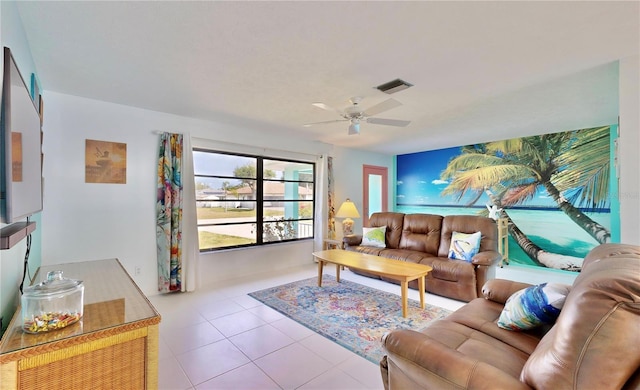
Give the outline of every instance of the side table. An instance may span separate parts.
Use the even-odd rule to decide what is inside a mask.
[[[41,266],[34,277],[34,283],[41,281],[49,271],[61,270],[67,278],[83,280],[85,287],[83,316],[81,320],[65,328],[39,334],[27,334],[23,332],[20,308],[16,312],[0,343],[0,389],[74,389],[97,388],[124,389],[158,389],[159,324],[162,318],[128,274],[117,259],[108,259],[55,265]]]
[[[344,245],[342,240],[332,239],[324,239],[323,242],[323,250],[334,249],[344,249]]]

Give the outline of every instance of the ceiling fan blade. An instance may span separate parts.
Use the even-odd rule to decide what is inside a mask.
[[[327,105],[325,103],[319,102],[313,102],[312,105],[319,108],[329,111],[336,112],[340,115],[344,115],[345,114],[341,111],[337,109]]]
[[[310,127],[314,125],[322,124],[326,124],[340,122],[344,122],[349,120],[345,119],[337,119],[339,120],[334,120],[317,122],[304,124],[303,127]]]
[[[378,118],[367,118],[366,121],[368,123],[383,125],[395,126],[400,127],[405,127],[411,123],[411,121],[401,120],[392,119]]]
[[[371,107],[364,111],[364,116],[372,116],[377,114],[391,109],[403,105],[400,102],[391,98]]]

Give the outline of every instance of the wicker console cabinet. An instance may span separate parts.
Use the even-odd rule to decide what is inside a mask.
[[[39,334],[27,334],[22,331],[20,309],[18,309],[0,343],[0,389],[95,389],[99,388],[118,389],[156,389],[158,385],[158,343],[160,316],[124,269],[117,259],[109,259],[40,267],[34,278],[34,284],[41,282],[49,271],[62,269],[64,277],[83,280],[85,287],[83,318],[78,322],[62,329]]]

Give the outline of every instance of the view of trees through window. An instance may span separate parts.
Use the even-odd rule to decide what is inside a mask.
[[[313,238],[315,165],[313,163],[254,156],[225,153],[199,149],[194,149],[194,165],[199,242],[200,251],[207,251],[235,247],[250,246]]]

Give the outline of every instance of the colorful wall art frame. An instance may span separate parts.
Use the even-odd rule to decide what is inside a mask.
[[[594,247],[602,243],[619,241],[619,220],[618,209],[617,188],[612,141],[617,135],[617,125],[607,126],[539,135],[397,156],[397,168],[396,211],[410,213],[487,215],[493,205],[500,210],[499,215],[509,220],[509,259],[511,264],[577,272],[581,270],[583,257]]]

